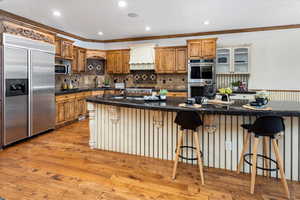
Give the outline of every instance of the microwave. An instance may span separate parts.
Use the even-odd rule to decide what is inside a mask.
[[[213,82],[214,78],[214,67],[215,65],[214,60],[191,60],[189,61],[188,70],[188,82],[191,83],[206,83],[210,84]]]
[[[55,64],[55,74],[69,74],[70,72],[70,66],[66,64]]]

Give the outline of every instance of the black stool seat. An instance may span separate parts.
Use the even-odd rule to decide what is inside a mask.
[[[243,124],[240,126],[249,131],[250,131],[253,124]]]
[[[181,130],[187,129],[190,130],[196,131],[196,130],[199,126],[203,125],[203,123],[199,115],[196,111],[179,111],[177,114],[174,122],[178,125],[180,126]]]
[[[242,124],[241,126],[249,131],[254,133],[256,137],[263,136],[268,136],[274,138],[275,135],[285,130],[284,120],[282,117],[278,116],[264,116],[257,118],[254,124]]]

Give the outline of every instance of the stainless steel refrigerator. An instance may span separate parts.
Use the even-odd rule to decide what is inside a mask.
[[[47,43],[28,39],[8,34],[3,34],[3,59],[2,63],[3,83],[3,119],[3,142],[4,146],[34,135],[41,133],[54,128],[55,124],[55,75],[54,71],[55,55],[55,46]]]

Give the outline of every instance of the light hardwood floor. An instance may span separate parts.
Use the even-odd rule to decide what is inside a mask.
[[[284,194],[280,180],[257,177],[255,194],[251,195],[249,191],[250,183],[250,176],[246,174],[238,174],[223,170],[204,168],[205,186],[201,185],[199,173],[196,166],[179,163],[176,180],[171,179],[172,174],[173,162],[97,150],[91,150],[88,146],[88,124],[86,120],[59,129],[5,149],[0,152],[0,196],[8,200],[38,200],[42,199],[65,200],[161,200],[173,199],[178,200],[228,200],[232,199],[239,200],[253,199],[276,200],[284,199]],[[292,199],[300,199],[300,184],[296,182],[288,182]]]

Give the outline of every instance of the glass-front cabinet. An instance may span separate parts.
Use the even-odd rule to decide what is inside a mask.
[[[248,46],[244,46],[242,47],[218,48],[217,50],[216,71],[217,74],[249,74],[250,72],[250,65],[249,61],[250,47]]]
[[[224,48],[220,49],[217,49],[217,53],[216,66],[216,73],[230,73],[231,53],[230,54],[231,50],[228,48]]]

